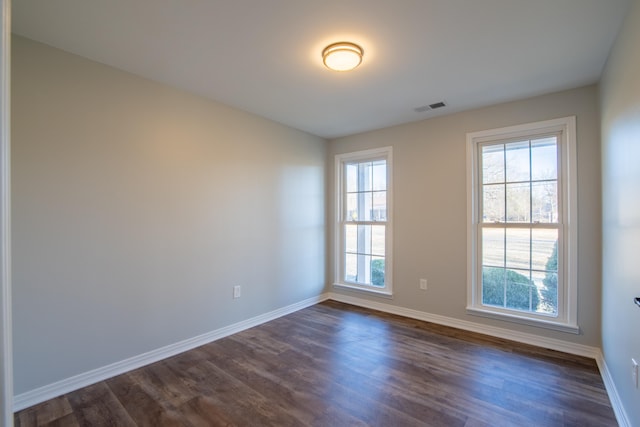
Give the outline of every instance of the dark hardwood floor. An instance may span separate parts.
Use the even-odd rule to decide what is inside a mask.
[[[15,415],[16,426],[445,426],[450,427],[527,426],[617,426],[597,365],[593,360],[328,301],[143,368],[121,375],[24,410]]]

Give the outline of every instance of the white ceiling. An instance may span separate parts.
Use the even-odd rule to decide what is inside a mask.
[[[626,12],[630,0],[196,0],[18,0],[13,2],[13,29],[15,33],[130,72],[193,92],[325,138],[332,138],[501,102],[576,87],[597,82]],[[359,44],[366,50],[362,66],[351,73],[337,73],[324,69],[320,54],[325,45],[345,39]],[[444,100],[448,106],[440,110],[417,113],[414,108]]]

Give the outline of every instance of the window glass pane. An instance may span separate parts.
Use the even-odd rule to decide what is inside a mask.
[[[505,222],[505,188],[504,184],[498,184],[496,185],[487,185],[483,186],[483,203],[482,207],[483,211],[482,216],[483,222],[487,222],[491,223],[496,222]]]
[[[506,193],[506,218],[507,222],[530,222],[530,184],[528,183],[507,184]]]
[[[358,189],[358,164],[346,164],[345,167],[346,174],[347,192],[356,192]]]
[[[354,221],[358,219],[358,193],[351,193],[347,195],[347,199],[345,216],[345,220],[350,221]]]
[[[386,160],[381,160],[379,161],[373,162],[373,190],[375,191],[386,190],[387,177],[386,166]]]
[[[499,228],[484,228],[482,231],[482,262],[483,266],[488,266],[503,267],[505,262],[505,229]]]
[[[358,267],[357,258],[358,258],[356,254],[348,254],[348,252],[345,256],[345,275],[344,279],[347,281],[355,282],[357,278]]]
[[[544,250],[540,254],[540,260],[537,265],[544,264],[543,269],[546,271],[533,271],[534,282],[539,290],[540,298],[540,302],[538,306],[538,312],[556,316],[558,313],[558,230],[534,230],[540,233],[533,238],[537,241],[539,241],[541,246],[544,246]]]
[[[358,241],[358,253],[365,254],[371,254],[371,226],[367,225],[357,225]]]
[[[508,308],[529,311],[536,311],[539,299],[536,287],[534,285],[529,276],[531,272],[522,270],[507,270],[506,275],[506,302],[505,306]]]
[[[553,136],[534,140],[531,143],[531,169],[532,180],[538,180],[557,179],[557,137]]]
[[[357,235],[357,225],[345,225],[345,248],[346,252],[355,253],[357,252],[357,246],[358,242]]]
[[[358,190],[360,191],[371,191],[372,187],[372,174],[373,170],[371,162],[359,163]]]
[[[530,167],[529,144],[527,140],[522,142],[518,142],[506,144],[505,148],[506,152],[505,154],[506,164],[506,182],[528,181],[530,177],[529,171]]]
[[[385,226],[381,225],[371,226],[371,254],[381,256],[383,257],[385,254]]]
[[[505,296],[505,269],[490,267],[483,267],[482,272],[482,303],[488,305],[500,306],[500,307],[504,306]]]
[[[385,262],[384,258],[373,257],[371,261],[371,285],[379,287],[384,287],[385,280]]]
[[[363,284],[371,284],[371,275],[370,277],[371,269],[371,256],[367,255],[358,255],[358,269],[357,282]]]
[[[504,145],[500,144],[498,145],[482,146],[482,168],[483,174],[482,181],[484,184],[497,183],[503,183],[505,178],[504,173]]]
[[[558,274],[548,272],[546,273],[537,273],[538,278],[536,280],[536,284],[538,285],[540,296],[540,301],[538,307],[538,312],[554,315],[558,315]]]
[[[557,181],[544,181],[542,182],[532,182],[532,217],[533,222],[548,223],[558,223],[558,214]]]
[[[386,221],[387,219],[386,209],[387,195],[386,191],[378,191],[373,193],[373,219],[377,221]]]
[[[557,272],[557,251],[558,229],[532,229],[532,269],[544,271],[549,270],[553,272]]]
[[[530,229],[506,229],[506,266],[510,268],[530,269]]]
[[[372,192],[364,192],[362,193],[358,193],[359,208],[358,219],[360,221],[372,221]]]

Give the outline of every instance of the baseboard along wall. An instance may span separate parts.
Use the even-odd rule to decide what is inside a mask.
[[[601,350],[597,348],[510,330],[396,306],[389,304],[337,293],[325,293],[261,315],[185,340],[87,372],[14,396],[14,411],[16,412],[59,396],[184,352],[270,321],[329,299],[348,304],[469,331],[567,353],[595,359],[598,366],[618,422],[621,427],[631,426]]]
[[[323,294],[290,305],[237,323],[136,356],[93,370],[14,396],[13,406],[14,412],[24,409],[62,395],[113,377],[159,361],[259,325],[319,303],[328,299],[329,294]]]

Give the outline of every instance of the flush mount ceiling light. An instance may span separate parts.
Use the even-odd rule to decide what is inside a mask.
[[[363,55],[363,49],[359,46],[353,43],[347,42],[338,42],[330,45],[325,48],[322,53],[323,61],[326,67],[332,70],[339,71],[349,71],[356,68],[361,63]]]

